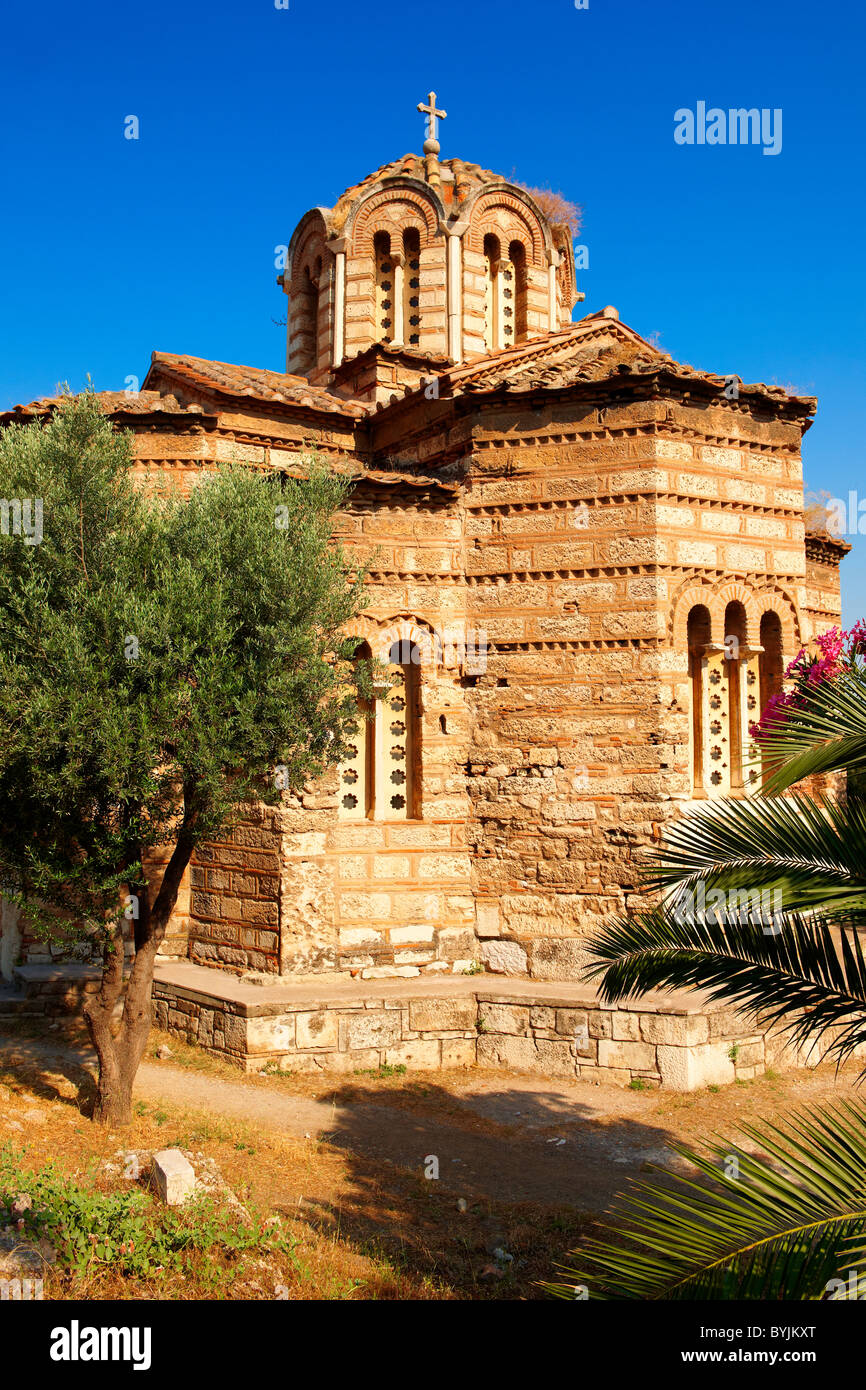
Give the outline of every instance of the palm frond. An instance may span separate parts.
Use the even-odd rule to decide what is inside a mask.
[[[776,766],[763,787],[763,795],[776,795],[806,777],[837,771],[866,764],[866,671],[852,667],[832,679],[806,688],[804,704],[800,708],[789,706],[782,721],[761,739],[762,754]]]
[[[616,918],[599,931],[589,944],[594,958],[583,972],[587,980],[598,980],[600,997],[607,1003],[624,1001],[654,989],[703,988],[714,1001],[724,1001],[760,1021],[762,1028],[778,1026],[794,1047],[823,1038],[826,1054],[841,1062],[866,1040],[866,964],[857,927],[816,913],[805,915],[786,913],[764,921],[758,914],[743,921],[707,913],[684,914],[678,918],[669,908],[661,907],[627,918]]]
[[[700,804],[667,828],[665,844],[647,860],[647,886],[689,890],[699,883],[722,890],[746,888],[757,893],[777,895],[779,908],[804,911],[814,906],[827,906],[838,912],[866,910],[866,804],[854,799],[844,805],[827,799],[802,796],[717,800]]]
[[[820,1112],[806,1110],[792,1117],[784,1127],[768,1124],[743,1126],[744,1131],[761,1153],[724,1140],[708,1145],[705,1154],[675,1145],[675,1151],[698,1171],[699,1179],[678,1173],[637,1183],[616,1199],[607,1224],[607,1238],[592,1238],[571,1254],[577,1264],[562,1267],[564,1278],[544,1286],[556,1296],[574,1299],[574,1284],[587,1285],[591,1299],[822,1299],[830,1297],[829,1281],[844,1278],[866,1232],[866,1106],[844,1102]]]

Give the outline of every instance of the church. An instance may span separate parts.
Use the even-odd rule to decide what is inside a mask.
[[[733,1079],[730,1038],[746,1038],[737,1075],[762,1067],[764,1042],[703,1006],[600,1008],[579,980],[586,937],[611,915],[641,903],[640,854],[692,800],[751,793],[762,775],[748,732],[800,645],[840,621],[839,565],[847,544],[805,527],[800,441],[814,419],[816,399],[674,361],[608,306],[582,317],[571,230],[553,199],[459,158],[440,159],[436,95],[429,94],[423,150],[386,164],[343,193],[332,208],[313,206],[292,233],[281,278],[288,334],[284,372],[155,351],[139,393],[102,392],[104,410],[133,437],[136,468],[188,490],[219,460],[296,473],[313,451],[355,481],[338,533],[346,548],[369,565],[369,604],[357,624],[358,653],[386,663],[393,681],[360,724],[350,761],[278,808],[255,807],[225,839],[196,853],[163,953],[154,999],[162,1024],[246,1065],[340,1066],[401,1058],[417,1066],[483,1060],[574,1075],[690,1086],[697,1075]],[[49,399],[9,411],[3,422],[33,418],[53,408]]]

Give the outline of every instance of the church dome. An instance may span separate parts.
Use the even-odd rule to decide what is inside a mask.
[[[291,238],[282,285],[288,297],[286,371],[319,380],[327,379],[342,363],[379,344],[412,355],[461,362],[554,332],[568,323],[577,298],[570,226],[556,219],[555,201],[543,208],[543,197],[495,173],[458,158],[439,160],[435,126],[424,155],[409,154],[384,165],[345,191],[332,208],[315,207],[304,215]]]

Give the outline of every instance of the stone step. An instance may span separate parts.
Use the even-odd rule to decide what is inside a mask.
[[[0,1019],[44,1018],[44,1007],[40,1001],[29,998],[24,994],[9,987],[1,987],[0,992]]]

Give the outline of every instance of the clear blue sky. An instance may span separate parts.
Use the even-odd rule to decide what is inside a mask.
[[[840,496],[863,489],[864,450],[864,15],[860,4],[795,0],[591,0],[583,11],[570,0],[377,4],[362,0],[290,0],[286,11],[269,0],[155,0],[135,6],[92,0],[83,6],[46,2],[6,8],[0,130],[5,209],[0,224],[0,409],[53,390],[59,381],[119,389],[128,375],[143,377],[153,348],[281,369],[284,359],[283,296],[275,284],[274,252],[310,205],[331,204],[345,187],[424,140],[416,105],[433,86],[448,114],[441,131],[443,157],[459,156],[533,185],[554,187],[582,206],[590,269],[579,275],[587,313],[612,302],[624,320],[684,362],[818,395],[820,411],[804,447],[807,483]],[[759,147],[679,146],[673,140],[674,111],[702,101],[711,106],[783,109],[782,153],[767,157]],[[844,564],[847,621],[866,613],[866,542],[862,537]],[[123,138],[127,115],[139,116],[140,140]]]

